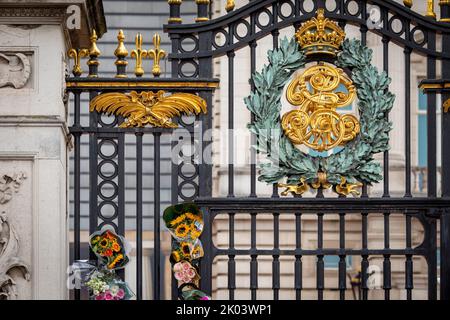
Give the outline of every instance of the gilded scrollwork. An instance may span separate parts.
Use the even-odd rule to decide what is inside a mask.
[[[283,115],[282,120],[282,126],[286,135],[294,144],[303,145],[318,151],[325,151],[344,144],[354,139],[360,131],[360,125],[358,119],[352,114],[340,114],[335,110],[347,106],[353,102],[356,96],[356,89],[351,80],[343,70],[334,66],[321,63],[307,69],[302,75],[294,79],[289,85],[286,94],[287,99],[292,105],[300,107]]]

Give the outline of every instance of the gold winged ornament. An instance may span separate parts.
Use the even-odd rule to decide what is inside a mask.
[[[91,100],[90,105],[90,112],[96,111],[102,113],[111,114],[124,117],[125,121],[120,126],[121,128],[136,127],[142,127],[149,125],[154,127],[171,128],[178,128],[177,124],[171,121],[173,117],[177,117],[183,114],[189,115],[203,113],[207,113],[207,105],[205,100],[194,94],[182,93],[175,93],[171,95],[167,95],[165,91],[161,90],[155,93],[151,91],[143,92],[139,93],[135,91],[128,93],[105,93],[98,96]]]

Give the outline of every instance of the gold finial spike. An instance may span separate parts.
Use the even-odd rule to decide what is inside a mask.
[[[73,58],[74,62],[72,72],[74,76],[79,77],[84,72],[81,68],[81,58],[86,58],[89,54],[89,50],[87,49],[76,49],[72,48],[67,52],[68,57]]]
[[[227,3],[225,8],[227,12],[229,12],[233,10],[234,10],[235,6],[235,1],[233,0],[227,0]]]
[[[413,4],[412,0],[404,0],[403,2],[406,7],[411,8]]]
[[[427,11],[426,16],[432,18],[432,19],[436,19],[436,14],[434,10],[434,0],[427,0]]]
[[[125,78],[126,76],[126,67],[128,63],[125,59],[128,55],[128,52],[124,44],[125,37],[123,31],[124,30],[119,30],[119,32],[117,38],[119,43],[114,53],[117,58],[115,62],[116,68],[117,66],[117,71],[116,78]]]
[[[142,67],[142,59],[146,57],[148,53],[147,54],[147,50],[143,50],[142,47],[143,42],[143,38],[141,32],[136,35],[135,41],[136,45],[136,49],[132,50],[131,53],[131,57],[136,59],[135,69],[134,72],[137,77],[141,77],[144,73],[144,69]]]
[[[98,37],[96,33],[95,29],[93,29],[92,34],[90,38],[91,45],[89,51],[89,55],[92,57],[96,57],[100,56],[101,52],[97,46],[97,43]]]
[[[90,39],[91,47],[90,45],[89,52],[89,56],[90,58],[87,63],[89,67],[89,77],[97,77],[98,75],[98,67],[99,63],[98,58],[100,56],[101,52],[97,46],[97,40],[98,38],[95,29],[93,29]]]
[[[147,54],[149,58],[153,59],[153,65],[152,72],[155,77],[159,77],[161,73],[160,62],[160,60],[164,58],[166,56],[166,52],[164,50],[160,49],[161,38],[158,34],[154,34],[153,39],[154,49],[149,50],[148,49]]]

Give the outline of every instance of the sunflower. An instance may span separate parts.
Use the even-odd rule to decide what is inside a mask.
[[[181,260],[181,257],[179,252],[177,251],[173,251],[171,254],[173,261],[177,262]]]
[[[96,237],[92,238],[91,243],[94,245],[99,242],[101,238],[99,237],[101,236],[94,236]]]
[[[99,245],[102,248],[107,248],[109,244],[109,241],[106,239],[104,238],[100,240]]]
[[[186,217],[183,213],[182,215],[179,216],[170,222],[170,225],[173,226],[174,226],[184,221]]]
[[[179,225],[178,225],[175,230],[175,236],[179,238],[184,238],[189,234],[190,228],[187,224],[183,223]]]
[[[190,232],[191,236],[192,239],[196,239],[199,238],[202,232],[202,231],[197,228],[193,227],[195,228],[191,228]]]
[[[188,213],[185,213],[186,217],[191,220],[195,221],[199,220],[199,217],[196,215],[190,212],[186,212]]]
[[[203,256],[204,253],[202,247],[198,245],[193,249],[192,254],[192,256],[195,258],[199,258]]]
[[[181,250],[183,255],[185,258],[188,257],[190,258],[191,252],[190,244],[187,242],[181,242],[180,245]]]

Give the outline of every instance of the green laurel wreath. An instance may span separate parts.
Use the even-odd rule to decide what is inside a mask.
[[[361,130],[359,135],[345,146],[341,151],[326,157],[308,155],[297,149],[283,133],[280,122],[281,98],[285,86],[295,71],[305,66],[306,61],[305,56],[295,39],[289,40],[285,37],[281,42],[279,48],[268,51],[269,65],[265,65],[260,73],[256,72],[251,76],[256,89],[244,100],[248,109],[254,116],[254,122],[248,125],[249,130],[257,136],[257,143],[254,147],[261,153],[266,154],[269,162],[261,164],[259,180],[269,183],[275,183],[287,176],[287,184],[297,184],[302,177],[308,183],[313,183],[317,181],[318,172],[326,172],[328,181],[332,184],[339,184],[343,176],[348,183],[364,182],[370,184],[380,181],[382,177],[382,169],[380,164],[374,161],[374,154],[385,151],[389,149],[389,133],[392,128],[392,124],[386,116],[392,108],[395,97],[388,89],[391,80],[384,71],[380,73],[377,68],[371,65],[372,55],[372,50],[361,44],[359,40],[344,40],[342,47],[342,51],[337,58],[336,65],[343,68],[347,66],[352,72],[352,79],[357,89],[358,103]]]

